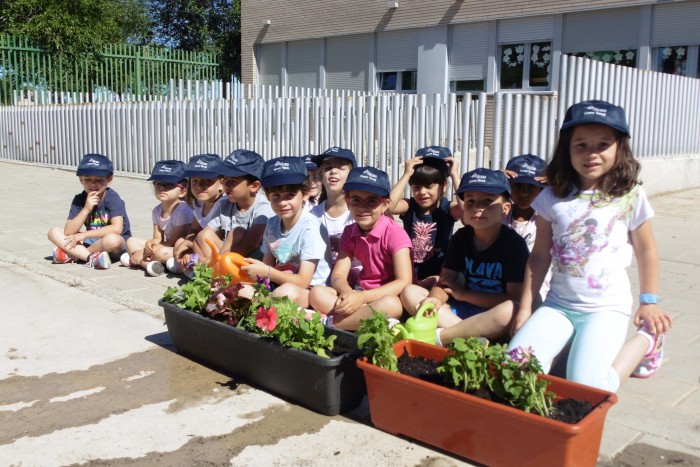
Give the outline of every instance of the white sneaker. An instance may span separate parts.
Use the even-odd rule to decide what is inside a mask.
[[[168,271],[175,274],[181,274],[182,270],[179,263],[178,263],[173,256],[166,261],[165,266]]]
[[[164,270],[164,266],[160,263],[156,261],[152,261],[147,264],[146,269],[146,273],[150,276],[158,276],[163,274],[165,269]]]
[[[120,263],[125,267],[130,268],[131,266],[129,253],[126,252],[122,254],[120,258]]]

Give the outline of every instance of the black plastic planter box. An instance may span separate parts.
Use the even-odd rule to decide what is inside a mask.
[[[167,327],[173,344],[179,353],[193,357],[227,373],[244,378],[254,385],[322,414],[332,415],[351,410],[358,406],[366,393],[364,375],[356,365],[356,360],[363,355],[360,350],[330,358],[323,358],[309,352],[283,347],[277,342],[202,316],[161,300],[158,304],[164,308]],[[354,334],[338,330],[326,328],[326,332],[337,335],[336,342],[346,348],[357,348],[357,340]]]

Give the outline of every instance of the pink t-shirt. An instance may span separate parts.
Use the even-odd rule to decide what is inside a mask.
[[[405,248],[412,248],[412,243],[406,231],[390,217],[383,215],[374,226],[367,236],[363,236],[356,223],[346,226],[340,240],[340,249],[349,253],[362,264],[363,268],[358,279],[357,285],[363,290],[374,289],[395,279],[393,256],[399,250]]]

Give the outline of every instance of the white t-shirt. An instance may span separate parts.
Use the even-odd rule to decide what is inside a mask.
[[[184,225],[191,226],[193,215],[191,208],[185,202],[180,202],[175,208],[169,217],[163,218],[162,213],[163,206],[159,203],[152,211],[152,220],[153,224],[158,226],[163,232],[163,241],[169,241],[173,230]]]
[[[570,195],[564,198],[556,198],[549,187],[545,188],[534,201],[532,205],[542,218],[551,223],[553,235],[552,256],[552,274],[551,287],[547,297],[548,302],[568,309],[582,312],[615,311],[630,315],[632,299],[627,271],[634,253],[629,234],[655,214],[642,187],[636,186],[624,196],[607,201],[601,200],[596,192],[582,192],[575,196]]]
[[[217,206],[221,204],[227,197],[223,196],[216,201],[206,216],[203,215],[203,203],[195,202],[192,209],[194,217],[202,228],[206,227],[213,216],[217,210]]]
[[[246,211],[241,211],[237,208],[236,203],[231,202],[227,197],[223,197],[224,201],[217,204],[213,210],[214,214],[212,214],[211,219],[207,225],[216,231],[223,230],[225,239],[230,230],[241,227],[248,231],[251,226],[261,224],[266,225],[269,218],[274,215],[269,202],[264,194],[258,192],[252,205]]]
[[[513,219],[512,210],[511,211],[503,222],[517,232],[520,236],[524,238],[526,242],[529,251],[532,252],[533,247],[536,239],[536,220],[538,216],[536,211],[528,221],[517,221]],[[552,272],[551,273],[551,266],[546,276],[540,289],[540,295],[544,301],[549,290]]]
[[[310,285],[326,285],[330,272],[330,250],[327,239],[323,234],[325,230],[316,217],[304,210],[299,219],[292,229],[284,234],[281,230],[282,226],[278,216],[274,216],[269,219],[263,238],[261,249],[262,253],[270,253],[278,260],[275,268],[297,274],[302,260],[318,260],[316,269],[312,278]]]
[[[355,222],[351,215],[349,209],[339,216],[334,218],[328,215],[326,211],[326,201],[323,201],[311,209],[310,213],[318,218],[321,224],[326,228],[331,255],[331,260],[330,264],[332,269],[338,257],[340,250],[340,238],[346,226],[353,224]],[[350,285],[354,285],[362,269],[362,264],[355,258],[353,258],[348,278]]]

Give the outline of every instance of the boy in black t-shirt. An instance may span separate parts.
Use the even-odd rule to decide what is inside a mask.
[[[507,333],[513,312],[512,302],[507,306],[497,306],[504,302],[518,298],[521,292],[525,267],[529,253],[524,239],[502,222],[511,207],[509,182],[503,172],[480,168],[464,174],[456,194],[463,200],[462,222],[465,226],[456,232],[451,239],[438,283],[430,291],[414,285],[408,286],[401,295],[403,306],[412,314],[426,302],[434,303],[439,316],[438,327],[443,328],[459,324],[459,337],[479,336],[494,338]]]

